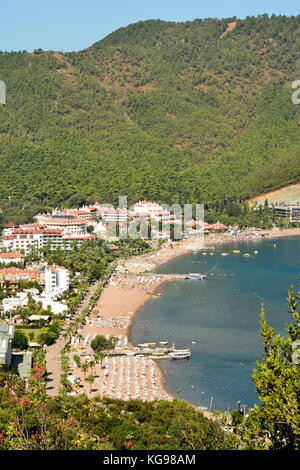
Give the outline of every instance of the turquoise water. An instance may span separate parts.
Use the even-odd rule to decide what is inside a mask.
[[[151,299],[140,311],[131,330],[131,339],[133,343],[168,341],[175,344],[177,348],[190,348],[192,355],[190,359],[183,361],[172,361],[166,360],[159,363],[164,374],[167,388],[173,395],[197,405],[223,410],[235,408],[238,400],[249,407],[259,402],[251,376],[256,360],[260,360],[263,348],[260,333],[259,316],[262,302],[264,303],[267,322],[273,326],[280,333],[285,334],[285,323],[290,321],[286,299],[286,293],[291,285],[298,286],[298,279],[300,272],[300,237],[269,240],[262,240],[222,245],[206,252],[214,255],[191,254],[178,258],[156,271],[162,273],[181,273],[198,272],[207,273],[208,278],[202,281],[182,280],[163,284],[159,290],[164,295],[156,299]],[[240,255],[232,254],[233,249],[242,250]],[[242,253],[251,253],[251,258],[242,257]],[[222,256],[221,252],[229,252],[229,256]]]

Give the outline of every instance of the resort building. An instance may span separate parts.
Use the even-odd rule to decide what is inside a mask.
[[[41,303],[44,310],[50,309],[51,313],[56,315],[61,314],[66,314],[68,309],[67,310],[67,305],[64,304],[55,300],[55,296],[53,294],[49,295],[45,292],[40,295],[37,289],[27,289],[18,293],[13,297],[5,298],[2,302],[2,306],[3,314],[6,315],[10,312],[17,312],[21,308],[25,307],[28,303],[28,293],[30,293],[33,300],[37,303]],[[12,317],[14,322],[18,322],[18,314]],[[44,316],[41,318],[45,318]]]
[[[280,203],[282,204],[277,204],[272,206],[271,210],[273,214],[276,218],[280,218],[284,219],[288,222],[292,222],[290,223],[296,222],[296,223],[300,222],[300,203],[294,204],[290,204]]]
[[[68,251],[72,249],[75,245],[79,246],[84,242],[94,240],[96,240],[96,235],[92,234],[75,235],[75,234],[70,233],[68,234],[63,234],[62,237],[62,248]]]
[[[46,246],[50,243],[51,249],[55,249],[62,244],[62,232],[58,230],[54,230],[42,228],[39,226],[29,226],[25,228],[13,229],[12,234],[7,236],[3,236],[3,245],[7,250],[16,251],[23,251],[26,255],[32,251],[33,249],[38,250]]]
[[[99,207],[98,210],[99,215],[104,222],[125,222],[127,221],[128,213],[127,209],[115,208],[117,209],[105,207]]]
[[[149,202],[145,200],[143,201],[139,201],[132,206],[130,216],[134,217],[136,213],[145,213],[149,215],[149,217],[153,218],[158,217],[158,218],[167,213],[162,206],[157,203]]]
[[[87,221],[92,220],[93,216],[96,216],[97,212],[97,209],[93,207],[83,207],[79,209],[64,209],[63,214],[72,216],[75,218],[85,220]]]
[[[34,294],[38,294],[38,293],[37,289],[27,289],[23,291],[18,293],[13,297],[4,298],[2,302],[3,313],[6,314],[9,312],[12,312],[17,310],[26,306],[28,302],[28,293]]]
[[[62,293],[69,290],[69,285],[70,281],[69,277],[69,273],[67,269],[63,267],[57,266],[45,266],[45,289],[46,295],[52,298],[56,298],[61,297]]]
[[[8,268],[0,269],[0,284],[3,290],[15,291],[19,286],[20,282],[35,282],[42,283],[42,279],[41,272],[35,269],[21,269],[13,267]]]
[[[0,253],[0,263],[8,264],[11,263],[24,263],[24,255],[19,253]]]
[[[73,233],[77,235],[81,235],[86,233],[88,224],[86,218],[87,214],[85,210],[83,216],[85,217],[81,218],[74,214],[79,211],[70,211],[64,212],[55,212],[52,214],[38,214],[34,217],[38,224],[43,227],[49,229],[61,230],[64,233]]]
[[[76,235],[82,235],[86,233],[87,225],[87,221],[82,219],[71,217],[65,217],[53,216],[45,221],[45,227],[48,229],[54,229],[63,231],[65,233],[72,233]]]
[[[0,325],[0,363],[1,365],[5,365],[9,367],[11,363],[12,347],[12,340],[14,336],[14,325],[3,323],[1,324]]]
[[[78,246],[85,241],[96,239],[96,236],[85,233],[78,234],[73,232],[66,233],[60,229],[51,229],[34,225],[36,226],[28,226],[17,229],[13,229],[10,235],[3,236],[2,245],[3,248],[10,252],[22,251],[25,255],[29,254],[32,250],[39,250],[49,245],[51,251],[54,251],[58,248],[67,250],[71,250],[75,242]]]
[[[161,221],[165,223],[171,224],[175,222],[175,215],[165,208],[157,203],[149,202],[145,200],[144,201],[140,201],[134,204],[131,208],[129,213],[130,217],[134,219],[137,218],[147,220],[157,221]]]
[[[3,229],[2,234],[4,235],[8,235],[10,234],[12,229],[17,228],[18,228],[18,224],[17,226],[12,220],[7,224],[6,224],[2,227]]]

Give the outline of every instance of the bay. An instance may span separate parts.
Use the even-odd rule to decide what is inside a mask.
[[[183,280],[165,283],[157,290],[162,292],[162,296],[151,300],[140,309],[131,330],[130,339],[135,345],[140,343],[166,341],[170,344],[175,343],[176,348],[189,348],[193,354],[190,359],[182,361],[171,361],[167,360],[159,362],[165,378],[167,390],[175,396],[193,404],[223,411],[235,408],[238,400],[248,408],[259,402],[251,376],[256,361],[261,359],[263,350],[260,332],[259,316],[263,302],[267,321],[278,333],[285,334],[285,324],[291,320],[286,299],[286,294],[291,285],[298,286],[298,278],[300,271],[300,237],[242,242],[216,246],[214,250],[206,249],[206,256],[202,253],[184,255],[159,268],[155,273],[181,273],[198,272],[207,274],[207,278],[202,281]],[[232,250],[240,250],[240,254],[233,254]],[[221,255],[225,252],[230,253],[226,256]],[[245,253],[252,255],[246,258]]]

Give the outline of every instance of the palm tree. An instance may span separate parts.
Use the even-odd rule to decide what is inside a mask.
[[[74,354],[73,357],[73,359],[75,363],[77,366],[78,367],[80,367],[81,363],[80,358],[77,354]]]
[[[95,367],[96,363],[96,361],[95,360],[91,360],[90,362],[89,360],[89,368],[91,369],[92,375],[93,373],[93,368]]]
[[[84,381],[86,377],[86,374],[89,368],[89,364],[88,361],[85,361],[81,366],[81,368],[84,374]]]
[[[95,359],[98,363],[99,360],[101,363],[101,368],[103,368],[103,359],[107,356],[102,352],[97,353],[95,355]]]
[[[91,374],[87,376],[85,380],[90,384],[90,394],[91,392],[91,387],[95,380],[94,376]]]

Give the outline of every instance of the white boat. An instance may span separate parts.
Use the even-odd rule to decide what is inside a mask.
[[[226,256],[230,254],[229,253],[221,253],[222,256]]]
[[[186,279],[197,280],[201,280],[207,277],[205,274],[195,273],[189,273],[186,277]]]
[[[184,350],[186,351],[178,351],[170,352],[168,355],[169,359],[176,360],[178,360],[190,358],[191,354],[192,353],[188,350]]]

